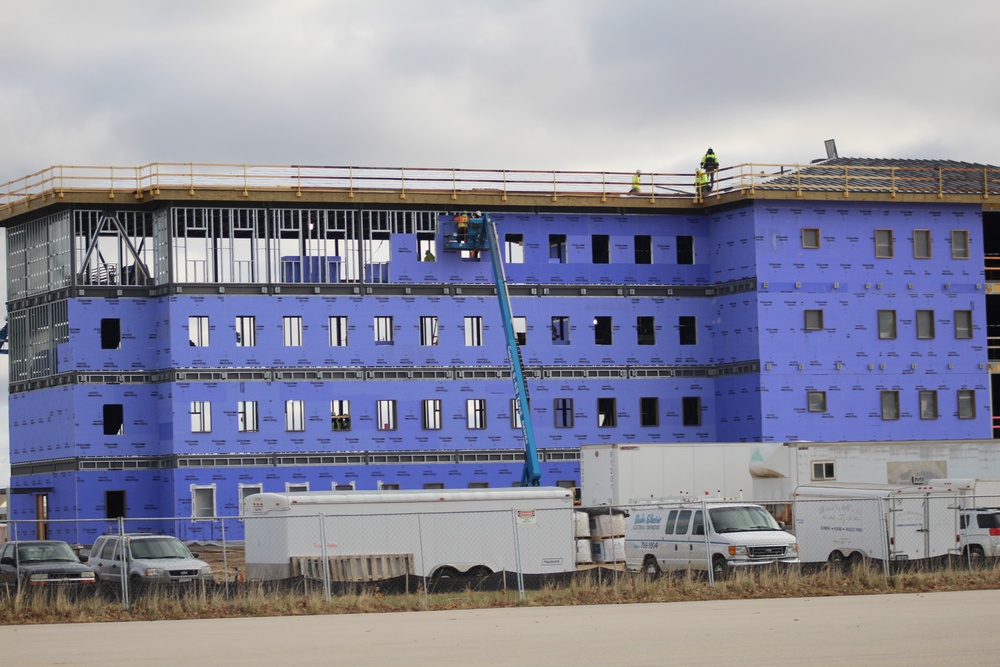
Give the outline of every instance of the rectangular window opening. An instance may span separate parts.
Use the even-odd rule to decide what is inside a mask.
[[[616,398],[597,398],[598,427],[608,428],[617,426]]]
[[[878,310],[878,333],[879,339],[895,339],[897,336],[896,321],[896,310]]]
[[[426,430],[440,430],[442,427],[442,403],[441,399],[427,399],[422,401],[422,427]]]
[[[894,390],[881,391],[881,414],[883,420],[898,420],[900,417],[899,392]]]
[[[207,401],[192,401],[190,404],[191,433],[206,433],[211,432],[212,428],[211,409],[211,402]]]
[[[969,232],[964,230],[952,230],[951,235],[952,259],[970,259],[969,236]]]
[[[393,318],[390,316],[375,316],[374,321],[375,345],[394,345]]]
[[[205,347],[209,346],[209,333],[210,329],[209,318],[206,316],[189,316],[188,320],[189,334],[189,342],[190,346],[199,347]]]
[[[676,237],[676,260],[678,265],[689,265],[694,264],[694,237],[685,235]]]
[[[607,316],[595,316],[594,321],[595,345],[612,345],[613,334],[612,323],[612,318]]]
[[[305,408],[303,400],[285,400],[285,428],[286,432],[301,432],[305,431]]]
[[[938,418],[938,410],[937,391],[933,390],[923,390],[919,392],[919,406],[921,419],[932,420]]]
[[[486,399],[467,399],[467,429],[478,430],[486,428]]]
[[[827,397],[825,391],[808,391],[807,396],[808,412],[827,412]]]
[[[655,345],[655,318],[651,316],[637,316],[636,326],[637,330],[637,341],[638,345]]]
[[[351,426],[350,401],[342,399],[335,399],[330,401],[331,429],[334,431],[351,431]]]
[[[649,235],[635,235],[634,241],[635,264],[647,265],[652,263],[652,237]]]
[[[259,432],[259,427],[257,405],[257,401],[238,401],[238,430],[241,432]]]
[[[123,435],[124,419],[124,415],[123,404],[105,404],[103,407],[103,431],[104,435]]]
[[[806,249],[816,249],[820,248],[820,230],[817,228],[802,228],[802,247]]]
[[[102,318],[100,334],[101,340],[101,349],[121,349],[121,320],[118,318]]]
[[[573,398],[555,398],[554,405],[555,428],[573,428],[574,423],[573,406]]]
[[[253,316],[237,316],[235,320],[235,327],[236,345],[239,347],[256,347],[256,318]]]
[[[658,397],[640,397],[640,425],[646,427],[654,427],[659,426],[659,402]]]
[[[680,316],[678,320],[679,345],[697,345],[697,330],[696,317],[692,316]]]
[[[913,235],[914,258],[931,258],[931,230],[914,230]]]
[[[823,310],[805,310],[805,330],[820,330],[824,329],[824,314]]]
[[[464,334],[466,346],[483,346],[483,319],[479,316],[466,316],[464,319]]]
[[[377,400],[377,430],[383,431],[396,430],[397,426],[396,400]]]
[[[569,316],[555,316],[551,318],[552,339],[552,343],[556,345],[568,345],[570,341],[569,332]]]
[[[303,345],[303,325],[301,316],[283,316],[283,344],[287,347],[299,347]]]
[[[875,250],[876,258],[893,258],[894,254],[894,246],[893,231],[889,229],[875,229]]]
[[[549,263],[567,263],[567,239],[566,235],[558,234],[549,234]]]
[[[420,334],[420,346],[439,346],[439,325],[437,316],[421,316],[419,320]]]
[[[348,346],[348,320],[347,316],[329,316],[328,320],[329,332],[329,345],[335,347]]]
[[[505,237],[504,247],[505,263],[510,264],[519,264],[524,263],[524,238],[523,234],[506,234]]]
[[[702,422],[701,409],[701,397],[682,397],[682,420],[684,426],[700,426]]]
[[[592,236],[592,264],[610,264],[610,235],[605,235],[597,234]]]

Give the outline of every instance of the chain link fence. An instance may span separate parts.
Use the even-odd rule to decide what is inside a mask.
[[[700,572],[710,585],[738,571],[755,571],[765,565],[808,572],[862,568],[888,576],[903,570],[942,568],[973,569],[1000,560],[1000,498],[925,493],[908,495],[872,492],[872,497],[822,497],[804,490],[788,503],[652,501],[621,507],[361,514],[320,513],[310,516],[125,519],[62,522],[10,521],[0,551],[0,582],[9,595],[58,590],[70,595],[102,595],[128,606],[151,589],[170,595],[235,595],[248,591],[336,596],[372,591],[387,594],[430,594],[468,590],[518,592],[585,581],[616,586],[623,577],[659,575],[672,572]],[[24,548],[37,539],[68,533],[96,536],[88,543],[69,543],[86,564],[41,562]],[[79,569],[94,573],[89,579]]]

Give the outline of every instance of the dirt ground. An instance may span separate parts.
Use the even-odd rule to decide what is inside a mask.
[[[198,554],[198,558],[211,565],[214,578],[216,582],[239,581],[244,572],[245,558],[245,552],[242,546],[227,546],[225,553],[220,545],[200,545],[194,544],[189,547],[192,552]]]

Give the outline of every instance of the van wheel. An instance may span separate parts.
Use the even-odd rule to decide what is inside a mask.
[[[659,577],[661,573],[661,569],[657,560],[652,554],[646,556],[643,562],[643,570],[644,574],[653,579]]]
[[[713,572],[713,577],[715,581],[723,581],[728,578],[729,572],[729,566],[727,561],[724,556],[716,554],[713,558],[712,562]]]

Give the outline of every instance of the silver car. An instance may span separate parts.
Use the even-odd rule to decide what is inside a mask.
[[[134,583],[164,583],[179,584],[212,579],[211,568],[207,563],[196,558],[180,540],[175,537],[163,535],[105,535],[97,539],[90,552],[89,564],[95,570],[100,581],[120,582],[124,571]]]

